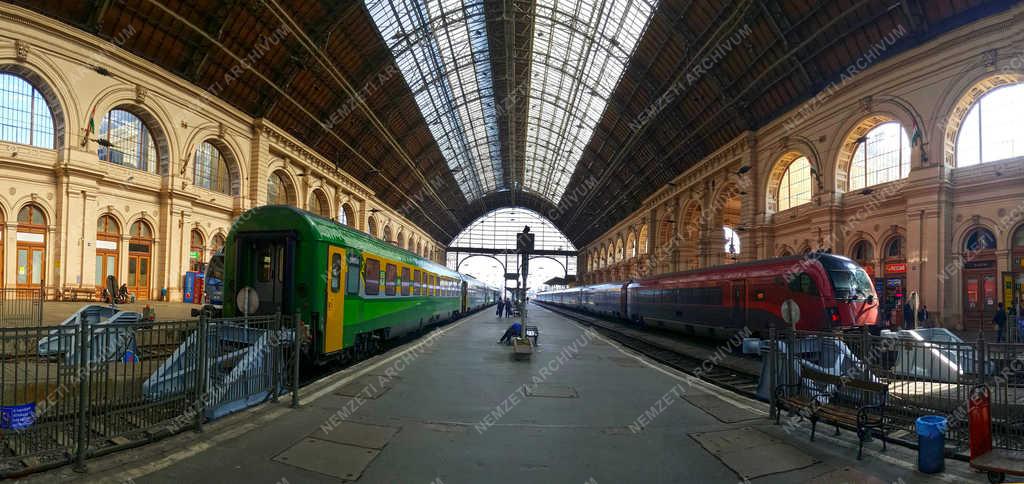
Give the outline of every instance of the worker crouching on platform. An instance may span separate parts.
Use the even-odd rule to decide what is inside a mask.
[[[521,334],[522,326],[520,322],[516,321],[507,329],[501,338],[498,342],[500,344],[511,344],[511,338]]]

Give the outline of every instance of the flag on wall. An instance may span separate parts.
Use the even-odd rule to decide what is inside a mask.
[[[88,125],[87,135],[91,135],[95,133],[96,129],[95,124],[95,118],[96,106],[94,106],[91,113],[89,118]]]

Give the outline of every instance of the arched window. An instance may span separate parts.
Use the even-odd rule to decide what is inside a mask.
[[[992,232],[985,228],[979,227],[971,231],[965,239],[963,248],[964,252],[977,252],[996,249],[996,240]]]
[[[194,184],[199,187],[224,194],[231,194],[231,183],[229,170],[226,158],[221,153],[214,145],[208,142],[203,142],[197,146],[194,159]]]
[[[851,254],[851,258],[856,261],[868,261],[872,260],[873,254],[873,248],[870,242],[866,240],[861,240],[854,245]]]
[[[904,258],[904,239],[900,236],[896,236],[889,240],[885,247],[885,251],[884,254],[886,258],[893,259]]]
[[[378,237],[377,224],[375,218],[371,216],[367,220],[367,230],[368,234],[374,237]]]
[[[887,122],[877,126],[869,131],[857,141],[858,145],[851,160],[849,176],[849,190],[853,191],[874,185],[904,178],[909,174],[911,154],[910,143],[905,131],[898,122]]]
[[[16,75],[0,72],[0,140],[49,149],[53,149],[55,145],[55,136],[53,115],[42,94],[26,80]]]
[[[723,227],[724,235],[724,252],[733,255],[737,255],[741,253],[741,243],[738,234],[732,228],[725,226],[727,227]]]
[[[1018,227],[1014,234],[1012,241],[1012,247],[1016,249],[1024,249],[1024,224],[1023,226]]]
[[[190,237],[190,252],[189,256],[190,262],[190,271],[202,271],[205,261],[204,257],[205,247],[205,240],[203,234],[197,229],[192,229]]]
[[[99,139],[105,141],[108,146],[99,145],[97,153],[100,160],[149,172],[155,172],[158,164],[156,146],[150,131],[138,117],[127,111],[119,109],[112,109],[102,120],[99,132]]]
[[[339,223],[351,227],[355,227],[355,219],[354,215],[353,210],[349,204],[343,203],[339,209]]]
[[[392,231],[390,226],[385,226],[383,230],[383,240],[390,242],[392,241]]]
[[[293,191],[292,186],[281,171],[275,171],[268,177],[267,188],[267,205],[294,205]]]
[[[46,227],[46,218],[44,213],[41,208],[33,204],[28,204],[19,211],[18,220],[19,225]]]
[[[625,257],[625,254],[623,241],[620,237],[616,242],[615,251],[615,261],[618,262],[622,261]]]
[[[120,232],[118,223],[111,215],[103,215],[98,219],[97,226],[97,235],[119,236]]]
[[[811,201],[812,187],[811,169],[809,160],[804,156],[800,156],[791,162],[784,173],[779,186],[777,198],[778,200],[778,210],[782,211]]]
[[[404,248],[405,246],[405,236],[403,232],[399,232],[397,236],[397,243],[396,245],[400,248]]]
[[[956,147],[956,166],[961,167],[1020,157],[1024,156],[1024,131],[1020,130],[1024,122],[1024,82],[992,89],[975,102],[968,112],[959,129]]]
[[[226,242],[225,236],[221,234],[217,234],[212,238],[211,251],[215,253],[222,251]]]
[[[152,230],[147,223],[140,220],[133,224],[130,230],[130,234],[133,238],[144,239],[152,239]]]
[[[319,190],[314,190],[310,198],[308,211],[329,219],[329,210],[330,208],[325,195]]]
[[[637,240],[634,234],[631,232],[627,239],[627,245],[626,249],[627,251],[626,258],[633,258],[637,257],[638,253]]]
[[[647,254],[648,250],[649,230],[647,225],[642,225],[639,232],[638,243],[638,251],[640,255]]]

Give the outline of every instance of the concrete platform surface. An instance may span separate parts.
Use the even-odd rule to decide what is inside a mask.
[[[878,440],[867,444],[863,461],[856,461],[856,439],[847,430],[837,437],[825,426],[814,443],[808,441],[809,425],[772,425],[764,404],[731,394],[651,362],[558,315],[534,305],[530,307],[530,322],[541,327],[540,343],[529,362],[512,360],[510,347],[495,344],[509,321],[496,319],[491,311],[482,312],[303,388],[300,409],[287,408],[287,398],[211,423],[202,434],[187,432],[138,449],[91,460],[88,474],[76,474],[67,468],[30,477],[23,482],[63,481],[156,483],[229,482],[292,483],[519,483],[830,482],[982,482],[985,478],[959,462],[947,461],[947,473],[931,477],[916,471],[916,453],[893,445],[883,454]]]

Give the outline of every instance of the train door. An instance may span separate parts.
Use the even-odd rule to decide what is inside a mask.
[[[461,312],[466,314],[468,307],[468,285],[466,281],[461,281]]]
[[[736,280],[732,282],[732,308],[731,323],[736,327],[741,328],[747,325],[746,298],[747,293],[745,280]]]
[[[259,303],[254,314],[268,315],[278,312],[289,315],[292,311],[289,291],[292,287],[292,256],[295,238],[276,234],[272,236],[268,234],[244,237],[239,243],[240,250],[237,271],[245,271],[236,276],[238,290],[248,286],[255,291],[259,299]]]
[[[619,304],[620,309],[619,313],[620,317],[628,319],[628,312],[627,301],[628,295],[628,287],[630,283],[626,282],[628,283],[623,284],[619,292],[620,297]]]
[[[344,319],[344,297],[345,289],[343,283],[346,279],[344,275],[346,265],[345,250],[339,247],[328,246],[327,255],[327,278],[326,311],[323,353],[332,353],[342,349],[343,345]]]

